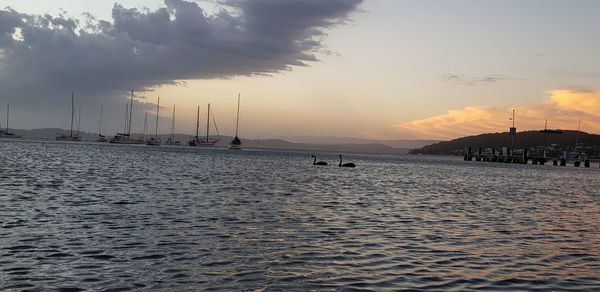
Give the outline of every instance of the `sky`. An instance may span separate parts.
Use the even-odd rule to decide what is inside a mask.
[[[231,135],[234,131],[237,96],[241,93],[240,136],[248,138],[279,138],[289,136],[328,136],[382,139],[450,139],[478,133],[508,131],[512,109],[516,110],[516,125],[519,131],[543,128],[547,119],[549,128],[576,129],[581,119],[581,131],[600,133],[600,44],[600,1],[518,0],[479,1],[391,0],[251,0],[194,1],[190,0],[125,0],[121,1],[71,0],[40,1],[28,0],[0,0],[0,107],[11,104],[11,128],[69,127],[70,93],[75,92],[76,106],[82,110],[81,129],[97,132],[100,106],[104,108],[103,132],[109,134],[122,130],[126,103],[131,88],[136,90],[133,129],[141,129],[145,110],[153,118],[157,97],[161,97],[160,132],[169,132],[172,106],[176,104],[176,128],[179,133],[194,133],[197,105],[204,116],[207,103],[211,103],[220,132]]]

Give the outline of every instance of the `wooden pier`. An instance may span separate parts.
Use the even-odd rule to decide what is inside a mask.
[[[564,166],[571,165],[575,167],[581,167],[590,168],[592,164],[600,166],[600,159],[580,158],[569,158],[566,151],[564,151],[562,157],[547,157],[544,151],[543,155],[530,155],[528,149],[525,149],[514,151],[506,146],[500,149],[491,148],[491,151],[485,151],[485,153],[481,147],[478,148],[476,153],[474,153],[472,147],[465,147],[464,156],[464,161],[474,161],[505,163],[527,164],[540,165],[551,164],[555,166]]]

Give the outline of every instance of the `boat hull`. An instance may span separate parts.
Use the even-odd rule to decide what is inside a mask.
[[[128,134],[117,133],[117,135],[109,141],[109,143],[116,144],[145,144],[146,142],[142,139],[140,138],[136,139],[132,139],[130,135]]]
[[[0,135],[0,139],[18,139],[22,137],[19,135],[14,134],[10,133],[6,134],[7,133],[1,133]]]
[[[59,136],[54,139],[57,141],[66,141],[77,142],[81,141],[81,138],[78,136]]]
[[[160,146],[161,144],[161,140],[157,140],[151,139],[153,140],[148,140],[146,141],[146,145],[153,146]]]
[[[236,150],[241,150],[241,146],[242,144],[241,139],[238,138],[236,133],[236,135],[235,137],[229,144],[229,149]]]
[[[241,145],[234,144],[230,144],[229,147],[229,149],[234,150],[240,150],[242,149]]]
[[[180,145],[180,141],[173,141],[170,139],[168,139],[165,143],[165,145],[179,146]]]
[[[112,139],[108,142],[114,144],[145,144],[145,141],[141,140],[124,140]]]
[[[215,145],[218,141],[190,141],[188,144],[189,146],[194,147],[210,147]]]

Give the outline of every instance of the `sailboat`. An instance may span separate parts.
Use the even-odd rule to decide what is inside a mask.
[[[229,145],[229,149],[236,150],[241,150],[241,141],[238,137],[239,121],[239,117],[240,99],[240,95],[238,95],[237,118],[236,116],[236,131],[235,138],[231,141]]]
[[[206,128],[206,134],[205,139],[200,139],[199,134],[199,125],[200,107],[198,107],[197,119],[196,132],[196,136],[191,139],[188,144],[191,146],[214,146],[221,139],[218,139],[210,140],[210,134],[211,108],[209,103],[208,105],[207,121]],[[220,136],[213,114],[212,116],[215,127],[217,131],[217,135]]]
[[[105,136],[101,134],[102,128],[103,107],[103,106],[101,105],[100,111],[100,115],[98,131],[98,139],[95,141],[103,143],[108,142],[108,141]]]
[[[21,136],[9,132],[9,122],[10,106],[11,105],[7,104],[7,109],[6,126],[5,130],[0,129],[0,138],[21,138]]]
[[[159,119],[160,101],[160,97],[158,97],[157,107],[156,114],[155,132],[155,136],[146,141],[147,146],[148,145],[155,146],[159,146],[161,145],[161,141],[158,137],[158,125]]]
[[[180,143],[181,142],[173,140],[175,139],[174,134],[175,136],[175,104],[173,107],[172,119],[171,130],[170,136],[165,143],[165,144],[170,145],[180,145]]]
[[[145,143],[144,139],[131,139],[131,124],[132,116],[133,100],[134,92],[132,89],[131,93],[130,104],[126,105],[125,126],[123,133],[118,133],[108,142],[115,144],[143,144]]]
[[[79,108],[78,111],[77,129],[76,133],[77,133],[76,135],[80,137],[80,133],[81,133],[80,129],[81,117],[81,108]]]
[[[147,126],[148,122],[147,124],[148,118],[148,113],[146,112],[145,114],[143,128],[142,133],[142,137],[141,139],[145,141],[146,139],[147,128],[148,128]]]
[[[81,139],[78,132],[75,136],[73,132],[74,114],[75,111],[74,106],[74,93],[72,93],[71,113],[70,133],[69,136],[68,136],[63,133],[56,137],[56,140],[61,141],[81,141]]]

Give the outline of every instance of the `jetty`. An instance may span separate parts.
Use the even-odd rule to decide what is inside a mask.
[[[571,166],[578,167],[582,166],[588,168],[594,165],[600,167],[600,158],[593,158],[587,157],[575,151],[562,150],[561,152],[557,153],[556,149],[536,148],[513,149],[508,147],[494,148],[486,148],[478,147],[475,152],[473,147],[465,147],[464,152],[464,161],[470,161],[504,163],[528,164],[539,165],[551,164],[555,166]]]
[[[474,148],[470,146],[466,146],[463,151],[464,161],[470,161],[508,163],[543,165],[551,163],[555,166],[564,166],[571,165],[575,167],[581,167],[590,168],[592,164],[600,166],[600,146],[596,145],[591,147],[585,147],[580,139],[581,129],[581,118],[579,121],[575,137],[574,144],[570,145],[566,144],[561,140],[565,130],[554,130],[548,128],[548,120],[545,120],[544,129],[536,132],[542,137],[542,143],[538,146],[526,147],[519,149],[515,147],[515,140],[517,133],[515,114],[516,111],[513,108],[511,117],[512,125],[509,129],[510,143],[510,147],[492,147],[486,148],[478,147],[475,153]],[[558,138],[558,143],[549,144],[549,139]]]

